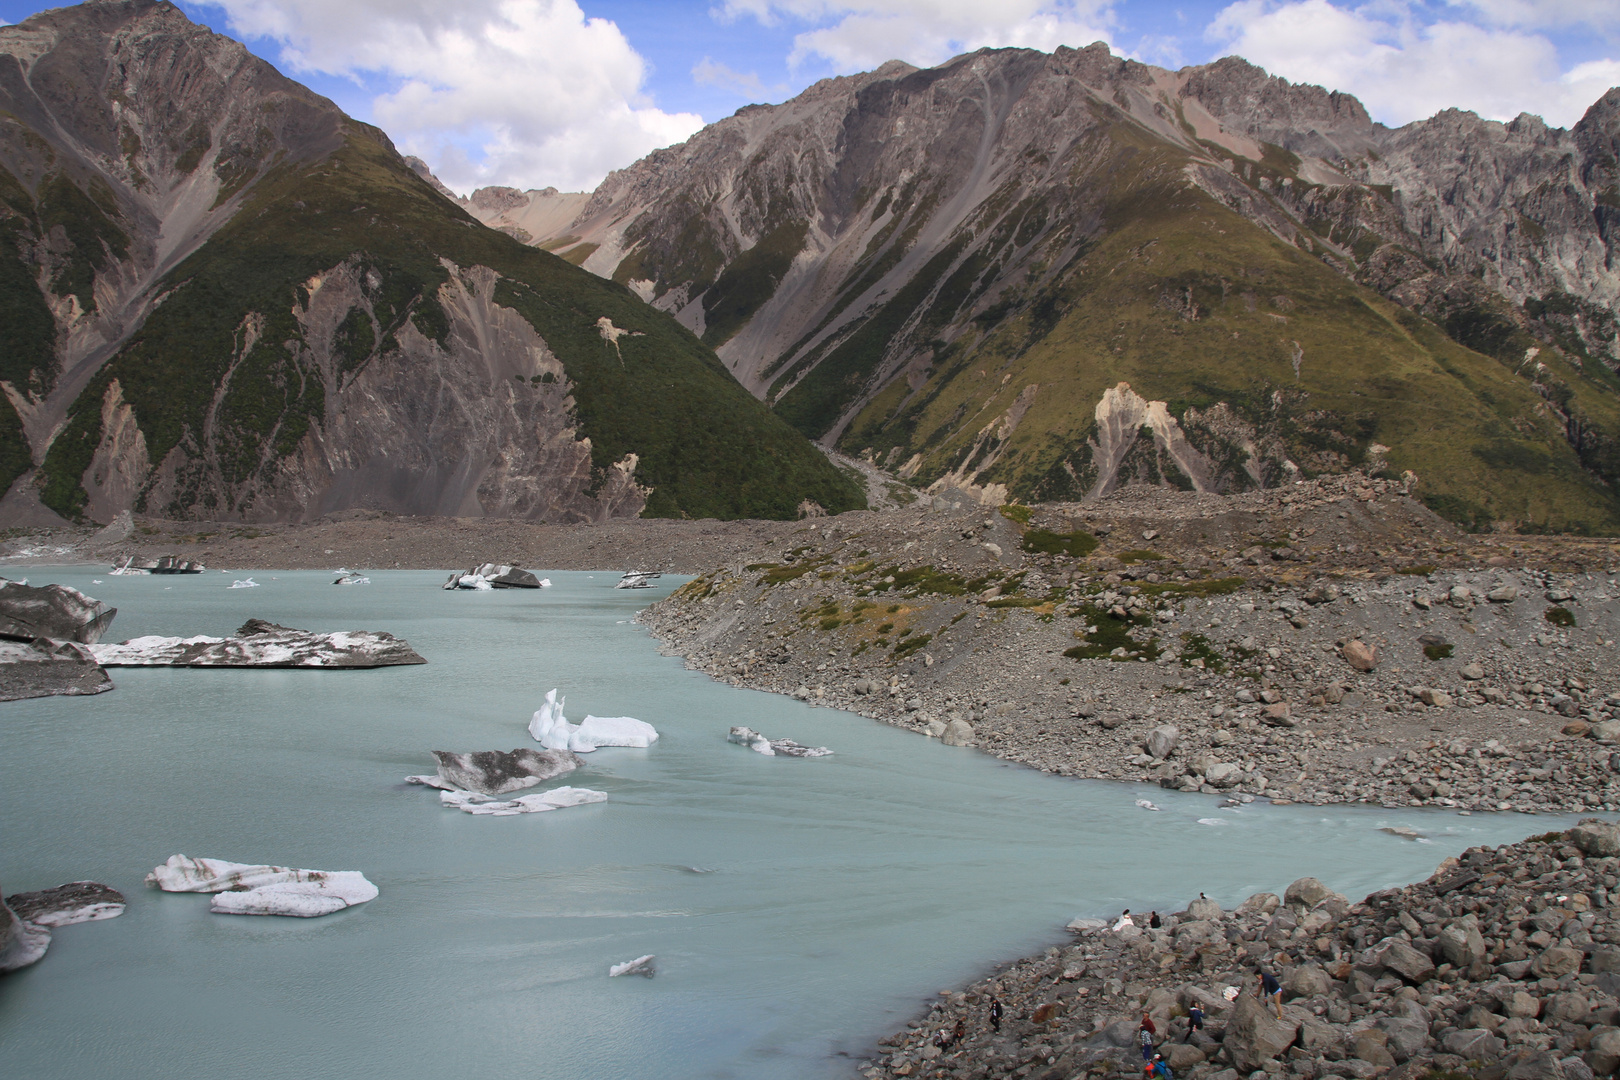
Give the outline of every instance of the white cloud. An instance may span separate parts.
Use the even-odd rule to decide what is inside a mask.
[[[1494,25],[1536,29],[1588,26],[1611,36],[1620,28],[1620,9],[1613,0],[1446,0],[1450,6],[1475,11],[1486,22]]]
[[[1224,48],[1292,81],[1314,83],[1357,95],[1376,119],[1395,126],[1427,117],[1449,106],[1471,110],[1491,119],[1508,120],[1522,112],[1537,114],[1558,127],[1572,125],[1597,98],[1620,80],[1620,62],[1604,59],[1563,70],[1555,46],[1545,37],[1525,30],[1483,26],[1461,21],[1418,22],[1404,5],[1388,4],[1355,8],[1337,6],[1328,0],[1240,0],[1223,9],[1206,34]],[[1533,7],[1536,0],[1514,0]]]
[[[1050,51],[1060,45],[1083,46],[1106,37],[1114,22],[1110,0],[913,0],[725,0],[716,13],[725,19],[747,14],[769,24],[784,16],[818,25],[797,35],[789,60],[794,66],[819,56],[843,73],[871,69],[892,58],[922,66],[934,65],[961,53],[984,47],[1018,46]]]
[[[770,96],[784,94],[788,88],[784,85],[767,88],[756,72],[739,72],[723,63],[714,61],[708,55],[691,69],[692,78],[698,85],[708,85],[760,100]]]
[[[282,45],[280,60],[293,71],[382,78],[392,88],[374,99],[374,118],[405,151],[425,158],[448,185],[464,192],[479,185],[554,186],[568,190],[593,188],[610,169],[621,167],[655,148],[684,140],[703,125],[699,115],[659,111],[642,92],[647,66],[612,21],[585,17],[575,0],[461,0],[453,5],[432,0],[199,0],[226,11],[233,31],[247,38],[268,38]]]

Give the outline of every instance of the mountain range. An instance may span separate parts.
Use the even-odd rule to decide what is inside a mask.
[[[347,508],[579,522],[626,515],[792,517],[808,502],[833,512],[865,504],[861,487],[739,385],[705,344],[627,289],[479,224],[417,176],[387,138],[165,2],[103,0],[40,14],[0,31],[0,484],[5,524],[109,518],[126,509],[174,518],[292,522]]]
[[[107,519],[124,509],[178,518],[293,522],[348,508],[579,522],[626,515],[779,516],[863,506],[862,489],[813,445],[864,457],[920,488],[960,487],[989,502],[1092,498],[1133,482],[1226,493],[1356,468],[1405,479],[1435,511],[1474,528],[1620,532],[1620,88],[1605,94],[1570,131],[1524,116],[1504,125],[1454,110],[1393,130],[1373,122],[1355,98],[1275,78],[1235,57],[1174,72],[1114,57],[1106,47],[982,50],[923,71],[902,63],[818,83],[782,105],[754,105],[616,173],[589,194],[486,187],[461,200],[387,139],[166,2],[98,0],[0,28],[0,342],[0,524]]]
[[[1605,94],[1572,130],[1552,129],[1528,114],[1504,125],[1453,109],[1395,130],[1373,122],[1356,98],[1278,79],[1236,57],[1173,72],[1121,59],[1101,43],[1077,51],[983,50],[923,71],[895,61],[867,74],[822,81],[781,106],[751,106],[610,176],[591,194],[482,188],[460,204],[478,219],[629,287],[703,337],[742,383],[808,437],[879,463],[920,485],[956,484],[995,499],[1081,498],[1138,480],[1220,493],[1355,467],[1417,475],[1417,492],[1438,512],[1475,527],[1614,531],[1620,524],[1619,382],[1620,88]]]

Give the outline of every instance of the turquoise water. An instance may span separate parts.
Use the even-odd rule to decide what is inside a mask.
[[[7,1075],[48,1078],[416,1077],[448,1073],[527,1080],[838,1077],[936,992],[1056,940],[1069,918],[1180,906],[1200,890],[1228,904],[1310,873],[1351,896],[1419,878],[1469,844],[1512,840],[1553,827],[1547,818],[1259,806],[1220,812],[1214,798],[1047,776],[853,716],[716,683],[659,654],[633,614],[670,590],[613,591],[616,574],[550,573],[552,590],[442,593],[443,572],[372,572],[372,585],[334,589],[326,572],[254,572],[261,589],[228,590],[233,575],[119,578],[74,568],[25,571],[32,584],[69,583],[120,608],[111,635],[229,633],[251,616],[312,630],[383,629],[407,638],[430,664],[372,671],[116,670],[107,695],[0,704],[0,882],[9,893],[94,878],[130,896],[123,918],[61,929],[42,963],[0,980],[0,1053]],[[428,751],[530,746],[525,724],[552,686],[567,695],[567,715],[635,715],[663,735],[649,750],[602,748],[565,782],[607,791],[608,803],[513,818],[476,817],[441,808],[435,793],[400,780],[433,767]],[[146,890],[144,872],[174,853],[364,873],[382,889],[373,903],[314,921],[210,915],[207,898]],[[821,759],[766,758],[724,741],[734,723],[837,751]],[[659,958],[656,979],[607,979],[608,966],[650,952]],[[1433,838],[1418,844],[1377,830],[1410,824]],[[1165,809],[1155,815],[1133,806],[1146,793]]]

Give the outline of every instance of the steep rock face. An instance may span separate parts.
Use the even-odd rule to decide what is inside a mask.
[[[385,138],[163,2],[107,0],[37,16],[0,34],[0,331],[17,346],[0,359],[0,479],[10,486],[0,518],[42,513],[106,520],[125,510],[243,520],[298,520],[345,507],[578,522],[625,515],[790,516],[804,499],[834,510],[858,504],[860,493],[811,446],[747,395],[698,341],[628,292],[487,229],[445,201]]]
[[[530,238],[630,287],[704,337],[744,384],[807,435],[894,466],[919,482],[977,487],[988,497],[1078,497],[1108,475],[1224,491],[1363,464],[1417,472],[1429,502],[1460,522],[1608,529],[1620,524],[1619,385],[1612,219],[1616,93],[1604,98],[1574,132],[1552,131],[1529,117],[1504,126],[1453,112],[1393,132],[1373,123],[1354,97],[1279,80],[1236,58],[1175,73],[1115,58],[1100,44],[1078,51],[984,50],[922,72],[897,63],[864,75],[823,81],[782,106],[752,106],[608,178],[573,219]],[[1160,432],[1099,463],[1098,403],[1121,380],[1165,407],[1187,449],[1170,454]],[[471,211],[494,221],[563,210],[563,197],[505,191],[475,192]]]

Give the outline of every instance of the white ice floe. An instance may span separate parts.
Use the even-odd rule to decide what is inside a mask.
[[[607,793],[586,788],[562,787],[508,801],[503,801],[475,792],[429,784],[441,788],[440,800],[442,805],[458,809],[471,814],[485,816],[509,816],[540,812],[607,801]],[[426,783],[428,778],[407,778],[419,783]]]
[[[231,589],[241,589],[259,587],[259,583],[255,582],[252,578],[233,580],[232,584],[227,588]]]
[[[1139,799],[1134,802],[1136,806],[1145,810],[1154,811],[1160,811],[1159,807],[1147,799]]]
[[[1212,818],[1200,818],[1196,820],[1198,824],[1209,826],[1225,826],[1229,823],[1224,819]]]
[[[746,746],[758,753],[767,756],[817,757],[832,755],[832,751],[824,747],[808,747],[789,739],[772,740],[760,733],[745,726],[733,726],[728,733],[728,741]]]
[[[230,638],[199,636],[189,638],[146,636],[115,644],[99,643],[88,647],[101,666],[285,667],[364,668],[427,662],[404,641],[385,632],[353,631],[319,634],[280,626],[252,618]]]
[[[353,871],[328,872],[257,864],[240,864],[217,859],[197,858],[176,854],[146,876],[146,884],[171,892],[215,893],[210,910],[220,913],[312,917],[325,915],[375,899],[380,892],[362,873]]]
[[[14,925],[13,932],[8,943],[0,952],[0,974],[27,967],[42,958],[47,950],[52,936],[50,930],[37,924],[19,920]]]
[[[579,725],[568,724],[563,712],[565,698],[558,698],[558,692],[555,688],[547,693],[542,707],[533,714],[529,727],[530,735],[548,749],[569,750],[578,753],[589,753],[602,746],[647,747],[658,739],[658,733],[652,725],[632,717],[597,717],[588,715]]]
[[[544,588],[553,586],[549,578],[545,578],[540,580],[540,587]]]
[[[649,954],[628,962],[612,965],[609,971],[609,977],[615,977],[625,975],[637,975],[650,978],[656,974],[655,955]]]

